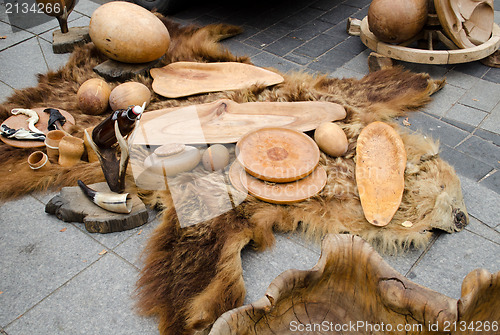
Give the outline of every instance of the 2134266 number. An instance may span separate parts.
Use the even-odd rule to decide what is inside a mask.
[[[491,321],[469,321],[471,322],[463,321],[458,322],[456,321],[452,322],[448,321],[444,321],[444,331],[446,332],[467,331],[478,332],[491,332],[491,331],[495,332],[499,330],[499,322],[497,321],[489,322]]]
[[[22,3],[17,2],[13,3],[7,2],[5,4],[6,10],[6,14],[50,14],[54,14],[61,13],[61,3],[33,3],[31,4],[26,2]]]

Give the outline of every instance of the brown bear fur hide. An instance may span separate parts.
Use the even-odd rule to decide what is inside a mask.
[[[431,80],[428,75],[412,73],[401,68],[391,68],[372,73],[361,79],[340,79],[304,73],[284,73],[285,82],[271,87],[254,86],[247,89],[206,94],[177,99],[166,99],[154,94],[148,110],[210,102],[224,98],[241,103],[255,101],[326,101],[341,104],[347,111],[347,118],[338,122],[348,136],[349,148],[345,157],[335,158],[322,154],[320,163],[328,172],[328,184],[320,194],[306,201],[291,205],[273,205],[249,197],[237,207],[219,216],[192,226],[181,228],[176,210],[202,211],[215,205],[205,203],[193,195],[202,191],[197,187],[186,187],[185,194],[186,202],[175,209],[169,191],[150,191],[137,189],[131,176],[127,179],[129,188],[140,195],[146,203],[164,210],[162,223],[154,232],[145,251],[145,265],[138,283],[138,304],[143,314],[159,316],[161,334],[191,334],[198,330],[205,331],[224,312],[242,304],[245,292],[239,251],[249,243],[261,251],[274,243],[273,231],[300,231],[311,238],[319,238],[327,233],[352,233],[362,237],[383,251],[396,252],[412,246],[421,247],[430,241],[432,228],[454,233],[462,229],[467,220],[458,178],[453,169],[439,157],[437,144],[423,135],[410,133],[392,122],[393,118],[422,107],[430,101],[430,95],[442,87],[444,81]],[[374,227],[364,219],[354,179],[356,140],[362,128],[374,121],[389,122],[401,135],[407,152],[407,165],[405,173],[405,187],[401,207],[387,227]],[[83,129],[97,124],[108,115],[92,116],[83,114],[78,108],[76,93],[80,85],[88,79],[97,76],[91,69],[105,59],[91,43],[75,50],[67,64],[59,70],[40,75],[38,87],[16,91],[0,108],[0,120],[6,120],[12,108],[56,107],[68,111],[75,117],[76,123],[72,130],[73,135],[83,137]],[[104,181],[99,164],[82,162],[71,168],[65,168],[53,163],[51,172],[32,172],[25,161],[32,150],[12,148],[2,143],[0,149],[2,171],[0,196],[3,200],[29,193],[58,189],[63,186],[75,186],[77,178],[89,183]],[[160,66],[176,61],[197,61],[204,62],[227,61],[250,62],[248,57],[235,57],[217,43],[220,39],[239,33],[238,27],[220,24],[203,27],[183,27],[163,19],[171,35],[171,46]],[[138,75],[133,80],[143,83],[151,89],[152,78]],[[192,172],[182,174],[177,178],[188,180],[200,172],[199,167]],[[402,226],[405,221],[411,221],[412,227]],[[110,83],[113,88],[120,83]]]

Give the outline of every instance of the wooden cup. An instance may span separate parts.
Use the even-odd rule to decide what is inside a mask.
[[[82,139],[69,135],[64,136],[59,143],[59,165],[66,167],[70,167],[74,165],[79,162],[85,150],[84,146],[84,142]]]
[[[28,158],[28,163],[31,169],[35,171],[41,171],[50,169],[51,164],[48,157],[44,152],[40,151],[34,151]]]
[[[64,136],[66,136],[66,133],[60,130],[52,130],[47,133],[45,141],[45,144],[48,156],[51,161],[56,162],[58,161],[59,153],[59,143]]]

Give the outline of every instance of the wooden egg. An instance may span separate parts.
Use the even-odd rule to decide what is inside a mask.
[[[344,132],[341,127],[334,123],[330,122],[324,122],[317,127],[314,134],[314,139],[318,145],[319,148],[325,153],[331,156],[336,157],[341,156],[345,154],[348,148],[348,141],[346,136]]]
[[[227,148],[223,145],[219,144],[216,144],[209,147],[203,154],[202,159],[202,163],[206,170],[211,171],[215,171],[223,169],[229,164],[229,152]]]
[[[109,103],[113,111],[120,109],[124,109],[131,105],[137,105],[142,106],[143,103],[146,102],[146,108],[149,103],[151,98],[151,93],[149,89],[143,84],[136,82],[126,82],[115,87],[111,92],[109,99]]]
[[[92,41],[99,50],[105,55],[110,58],[121,62],[130,63],[143,63],[155,60],[162,56],[167,52],[170,42],[170,37],[167,29],[160,19],[149,11],[142,7],[132,3],[121,1],[113,1],[105,4],[96,9],[92,15],[89,27],[89,33]]]
[[[428,0],[373,0],[370,5],[368,13],[368,18],[369,28],[380,41],[388,43],[400,43],[409,40],[421,31],[426,22],[428,14]]]
[[[81,85],[77,93],[78,106],[84,113],[92,115],[98,115],[104,113],[107,109],[111,90],[108,84],[103,80],[98,78],[94,78],[86,81]]]

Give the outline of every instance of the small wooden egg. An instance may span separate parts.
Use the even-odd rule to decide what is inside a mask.
[[[219,144],[216,144],[211,146],[203,153],[202,160],[203,165],[207,171],[215,171],[223,169],[229,164],[229,152],[227,148],[223,145]]]
[[[324,122],[317,127],[314,134],[314,139],[318,145],[319,148],[325,153],[331,156],[336,157],[341,156],[345,154],[348,148],[348,142],[347,137],[341,127],[334,123],[330,122]]]
[[[170,44],[170,37],[167,29],[160,19],[151,12],[140,6],[129,2],[121,1],[113,1],[105,4],[96,9],[92,15],[89,27],[89,34],[93,43],[105,56],[118,61],[126,63],[145,63],[158,59],[166,53]]]
[[[84,113],[92,115],[98,115],[104,113],[108,107],[108,103],[111,91],[110,86],[103,80],[98,78],[94,78],[86,81],[81,85],[77,93],[78,106]]]
[[[368,22],[370,31],[382,42],[391,43],[400,43],[409,40],[422,30],[427,20],[428,14],[428,0],[373,0],[370,5],[368,13]]]
[[[151,98],[151,93],[149,89],[143,84],[136,82],[126,82],[115,87],[111,92],[109,99],[109,104],[113,111],[120,109],[125,109],[131,105],[137,105],[142,106],[143,103],[146,102],[146,108],[149,103]]]

